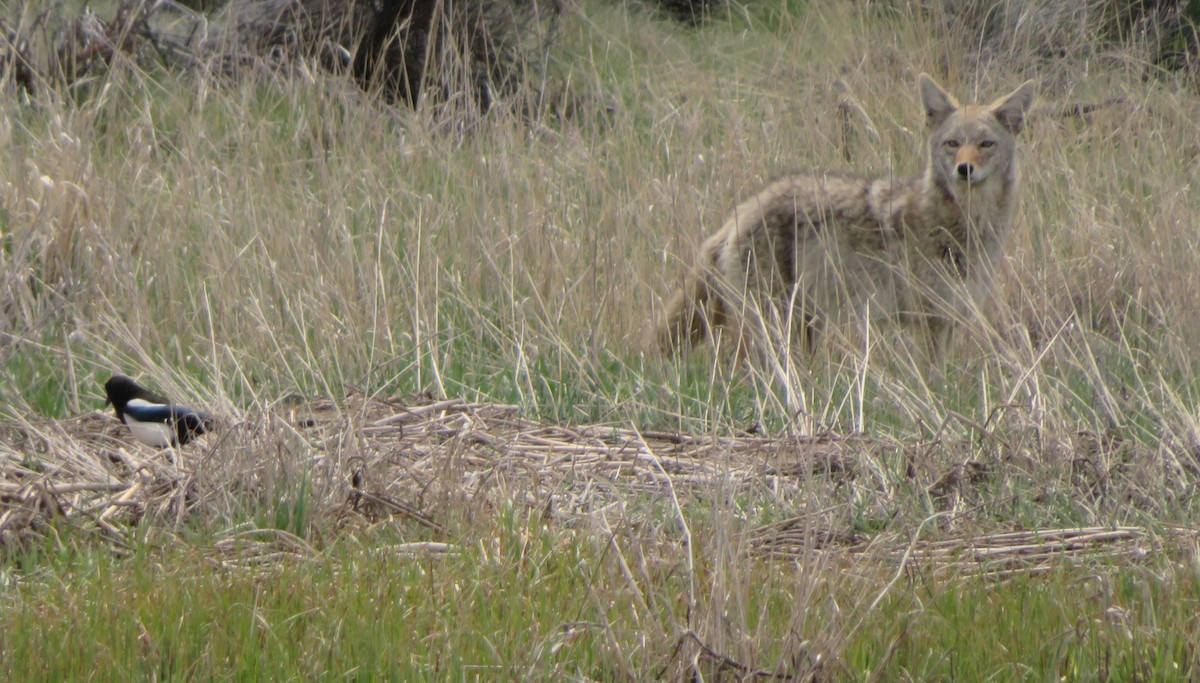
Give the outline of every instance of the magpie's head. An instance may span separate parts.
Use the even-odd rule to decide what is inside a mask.
[[[126,403],[139,395],[143,388],[130,378],[123,375],[113,375],[104,385],[106,393],[106,406],[110,404],[122,409]]]
[[[167,404],[169,400],[140,385],[132,379],[123,375],[114,375],[104,384],[107,398],[105,405],[111,404],[115,407],[119,414],[124,412],[127,403],[132,400],[139,399],[151,404]]]

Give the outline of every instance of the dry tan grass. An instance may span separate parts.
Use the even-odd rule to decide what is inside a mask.
[[[402,553],[452,553],[456,542],[483,520],[514,506],[535,510],[547,524],[574,526],[636,527],[674,505],[696,506],[714,498],[736,499],[741,519],[732,545],[751,555],[809,561],[824,554],[925,567],[941,573],[998,576],[1045,571],[1072,557],[1142,559],[1182,540],[1194,541],[1196,532],[1159,527],[1111,526],[1018,530],[990,519],[993,503],[984,491],[1024,473],[1011,444],[1003,444],[1001,460],[980,461],[975,444],[940,440],[907,444],[862,436],[787,437],[705,437],[643,432],[614,425],[557,426],[522,418],[514,406],[421,398],[409,402],[352,398],[340,406],[326,400],[298,401],[231,420],[193,447],[154,451],[131,440],[124,426],[106,414],[90,413],[71,420],[11,420],[0,427],[0,548],[11,553],[69,531],[122,548],[132,533],[149,538],[195,528],[217,530],[213,561],[228,567],[255,567],[315,557],[309,539],[337,530],[387,523],[428,538],[391,549]],[[1076,494],[1120,487],[1124,497],[1136,492],[1135,479],[1117,472],[1097,472],[1095,459],[1117,446],[1084,439],[1076,447],[1069,486]],[[902,520],[882,533],[856,525],[848,509],[867,506]],[[307,500],[303,517],[271,529],[270,517],[302,500]],[[921,500],[933,504],[932,514],[909,525],[903,518],[920,513]],[[778,521],[762,522],[764,510],[795,513]]]
[[[1200,472],[1195,361],[1200,355],[1195,183],[1200,99],[1189,86],[1131,58],[1051,64],[1009,52],[977,69],[977,36],[947,35],[929,14],[877,3],[781,3],[691,32],[603,3],[568,8],[557,59],[592,111],[530,120],[504,105],[463,127],[431,108],[403,112],[379,106],[338,76],[276,73],[232,84],[163,73],[121,61],[82,88],[0,100],[0,553],[80,544],[120,553],[166,545],[223,568],[252,572],[325,566],[339,541],[421,560],[489,555],[508,536],[539,540],[547,558],[582,548],[601,583],[582,575],[580,604],[604,626],[578,628],[603,640],[611,669],[631,679],[716,673],[728,679],[837,669],[871,610],[913,588],[898,605],[944,623],[923,592],[925,578],[1029,575],[1065,563],[1088,573],[1187,556]],[[766,179],[801,169],[910,174],[919,167],[922,115],[913,84],[925,70],[965,100],[986,99],[1032,76],[1044,85],[1023,142],[1025,182],[1017,227],[997,292],[952,348],[947,386],[926,386],[890,330],[832,336],[813,362],[782,382],[753,377],[720,352],[673,360],[646,352],[641,340],[702,239]],[[113,371],[133,375],[166,395],[222,415],[221,428],[171,457],[139,446],[101,405],[100,383]],[[478,580],[494,581],[532,556],[520,552]],[[436,595],[452,599],[463,576],[437,576]],[[632,606],[606,622],[611,601]],[[777,588],[784,606],[763,604]]]
[[[378,397],[422,389],[441,399],[480,400],[488,433],[497,396],[552,422],[679,426],[691,434],[734,435],[754,424],[773,434],[872,434],[829,441],[747,440],[698,437],[687,447],[645,436],[645,460],[654,454],[682,490],[728,467],[737,486],[783,486],[771,504],[786,514],[818,481],[836,513],[818,524],[837,538],[853,526],[832,472],[839,469],[872,519],[886,519],[902,485],[930,494],[929,505],[912,495],[899,507],[913,529],[930,512],[985,516],[991,499],[978,487],[1017,484],[1040,495],[1080,503],[1081,526],[1120,522],[1122,505],[1140,515],[1182,516],[1197,476],[1193,370],[1200,324],[1192,294],[1200,288],[1193,227],[1198,98],[1184,86],[1144,80],[1144,64],[1076,74],[1068,85],[1043,88],[1024,142],[1025,184],[1019,223],[997,296],[977,316],[952,354],[954,387],[926,387],[886,329],[865,340],[835,335],[812,366],[796,368],[786,383],[753,380],[721,354],[681,363],[643,352],[642,340],[696,247],[736,201],[781,172],[811,168],[908,174],[918,168],[922,117],[912,83],[919,70],[938,71],[963,99],[979,99],[1039,73],[1037,60],[962,71],[958,47],[920,12],[874,15],[849,2],[816,6],[768,31],[712,27],[702,38],[603,6],[564,27],[563,43],[579,89],[613,104],[611,112],[561,121],[528,121],[501,107],[472,131],[449,135],[437,111],[397,112],[378,107],[337,77],[273,78],[231,85],[151,73],[120,63],[80,102],[50,90],[31,108],[0,102],[8,144],[0,150],[5,249],[0,277],[0,350],[10,416],[20,428],[6,466],[37,452],[67,427],[35,419],[32,392],[53,393],[58,411],[78,415],[92,403],[88,382],[117,370],[146,377],[167,394],[246,418],[176,464],[108,443],[102,457],[66,438],[58,456],[94,481],[123,483],[119,493],[93,496],[99,527],[134,511],[166,528],[186,518],[234,521],[288,498],[307,472],[319,511],[347,503],[351,460],[361,457],[381,505],[400,502],[453,529],[452,494],[474,501],[442,467],[399,490],[376,463],[385,434],[399,454],[449,448],[493,465],[485,486],[515,480],[542,504],[554,496],[533,486],[535,443],[498,454],[458,437],[423,446],[369,424],[341,400],[356,389]],[[571,510],[581,497],[625,496],[657,486],[633,436],[607,435],[603,451],[565,427],[543,427],[580,456],[546,469],[542,482],[604,457],[620,487],[593,485],[554,502]],[[267,405],[290,390],[336,402],[340,426],[301,430]],[[805,470],[806,449],[825,454],[829,472],[815,479],[769,474],[774,452],[791,453],[780,471]],[[130,478],[111,479],[110,455],[146,481],[126,502]],[[1031,526],[1056,526],[1050,504],[1035,514]]]

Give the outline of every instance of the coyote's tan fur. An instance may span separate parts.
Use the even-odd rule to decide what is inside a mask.
[[[1032,81],[988,106],[961,106],[926,74],[920,75],[919,90],[930,128],[924,175],[914,179],[866,178],[825,174],[795,176],[776,181],[737,207],[723,227],[702,244],[695,267],[668,305],[658,336],[659,346],[667,351],[711,337],[717,325],[734,329],[740,342],[813,346],[818,332],[833,321],[893,318],[916,328],[928,361],[940,364],[955,322],[971,312],[977,299],[987,295],[1012,223],[1018,180],[1016,136],[1021,130],[1035,93]]]

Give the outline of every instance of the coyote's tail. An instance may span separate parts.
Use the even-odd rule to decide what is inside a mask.
[[[656,340],[659,348],[664,354],[690,348],[715,332],[715,327],[723,323],[724,314],[721,299],[713,295],[708,278],[703,268],[699,267],[687,275],[682,288],[675,293],[666,305],[665,313],[656,333]]]

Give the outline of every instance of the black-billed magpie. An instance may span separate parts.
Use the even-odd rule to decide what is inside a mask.
[[[105,384],[107,399],[106,404],[111,403],[114,407],[117,416],[130,430],[137,439],[150,446],[158,448],[187,444],[194,436],[204,433],[212,428],[212,421],[204,412],[175,404],[143,387],[130,378],[122,375],[114,375]]]

